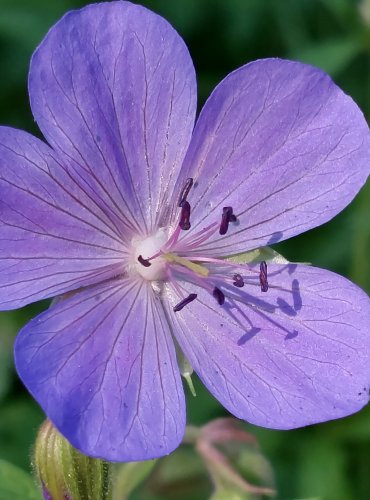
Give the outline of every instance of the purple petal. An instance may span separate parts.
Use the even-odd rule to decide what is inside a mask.
[[[77,448],[88,455],[114,461],[129,461],[149,459],[167,454],[179,445],[183,435],[185,423],[184,396],[171,335],[161,307],[153,296],[151,288],[144,282],[140,284],[126,280],[116,280],[91,288],[60,302],[30,322],[18,335],[15,347],[16,370],[29,390],[61,433]]]
[[[198,293],[198,298],[180,312],[172,313],[177,340],[195,370],[213,395],[234,415],[251,423],[271,428],[288,429],[337,418],[356,412],[368,402],[370,377],[369,348],[370,301],[364,292],[345,279],[328,271],[310,267],[291,265],[269,265],[269,289],[267,293],[260,292],[257,273],[255,286],[251,285],[242,289],[234,287],[233,295],[243,302],[228,298],[221,307],[209,293],[188,288]]]
[[[168,193],[172,192],[174,183],[188,146],[193,128],[196,105],[196,85],[194,69],[189,53],[181,38],[164,19],[140,6],[121,1],[91,5],[78,11],[70,12],[52,28],[32,58],[29,82],[31,104],[34,116],[43,134],[53,147],[61,150],[77,173],[83,177],[88,176],[91,188],[118,212],[122,212],[137,222],[139,229],[150,228],[166,207]]]
[[[42,486],[42,491],[44,500],[53,500],[52,497],[44,484]]]
[[[19,307],[36,300],[61,294],[80,287],[103,280],[120,272],[125,251],[118,229],[99,207],[71,177],[54,152],[42,142],[26,133],[5,127],[0,127],[0,304],[1,310]]]
[[[231,206],[238,217],[238,224],[231,224],[225,237],[217,233],[211,242],[203,245],[219,255],[249,250],[288,238],[328,221],[345,207],[353,198],[366,180],[370,166],[370,142],[369,129],[361,112],[351,98],[344,94],[321,70],[297,62],[275,59],[267,59],[251,63],[233,72],[220,83],[207,102],[199,118],[179,182],[180,187],[186,177],[194,177],[195,187],[189,198],[192,209],[192,229],[198,229],[221,219],[223,207]]]

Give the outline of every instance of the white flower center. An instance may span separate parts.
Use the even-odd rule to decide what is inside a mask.
[[[166,280],[168,261],[163,257],[159,256],[150,261],[150,266],[146,267],[137,259],[141,256],[145,260],[150,258],[157,253],[168,240],[167,232],[164,228],[160,228],[155,234],[144,239],[139,240],[135,239],[132,240],[133,256],[133,263],[132,267],[143,279],[150,281]]]

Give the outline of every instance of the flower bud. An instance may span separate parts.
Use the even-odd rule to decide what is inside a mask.
[[[202,427],[196,441],[196,448],[199,454],[203,459],[213,481],[215,490],[211,500],[237,500],[247,498],[259,498],[263,496],[275,496],[273,471],[270,465],[260,452],[256,439],[242,428],[237,420],[233,418],[219,418]]]
[[[33,467],[42,488],[43,495],[45,500],[93,500],[97,499],[107,500],[111,497],[110,464],[102,460],[89,457],[84,455],[73,447],[57,430],[50,421],[46,420],[40,428],[35,444],[33,456]]]

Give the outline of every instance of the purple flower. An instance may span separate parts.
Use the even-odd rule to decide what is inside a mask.
[[[121,1],[97,4],[69,13],[49,31],[32,58],[29,81],[32,112],[49,145],[19,130],[0,128],[1,309],[13,309],[43,298],[59,296],[51,308],[30,322],[19,334],[14,351],[19,376],[59,430],[83,453],[112,460],[141,460],[168,454],[181,443],[185,424],[185,400],[178,364],[191,366],[215,397],[235,416],[257,425],[284,430],[354,413],[367,403],[369,383],[369,300],[365,293],[341,276],[313,267],[287,263],[265,250],[244,256],[244,265],[225,257],[260,248],[293,236],[328,221],[352,200],[368,176],[370,161],[369,131],[360,109],[320,70],[297,62],[275,59],[260,60],[242,67],[225,78],[208,99],[193,130],[196,105],[196,85],[193,65],[183,41],[166,21],[142,7]]]

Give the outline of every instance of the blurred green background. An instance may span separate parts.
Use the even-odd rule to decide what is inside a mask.
[[[152,0],[141,3],[164,16],[178,31],[189,46],[198,75],[200,107],[217,83],[232,70],[253,59],[274,56],[296,59],[316,65],[329,72],[334,79],[359,105],[369,120],[370,116],[370,1],[335,0]],[[263,452],[275,470],[278,498],[370,499],[370,408],[342,420],[293,431],[281,432],[246,426],[259,440]],[[0,0],[0,123],[24,129],[39,135],[29,108],[27,92],[27,75],[30,56],[49,28],[65,11],[91,3],[75,0]],[[370,286],[370,183],[352,204],[333,221],[309,233],[275,247],[292,261],[307,261],[347,276],[369,292]],[[19,327],[48,304],[44,303],[0,315],[0,457],[28,470],[31,445],[37,428],[44,416],[23,388],[14,371],[12,357],[12,344]],[[170,464],[159,465],[146,485],[135,496],[139,499],[207,499],[210,488],[201,465],[188,449],[184,448],[175,453]],[[223,410],[196,380],[197,398],[188,397],[188,421],[198,425],[225,414]]]

